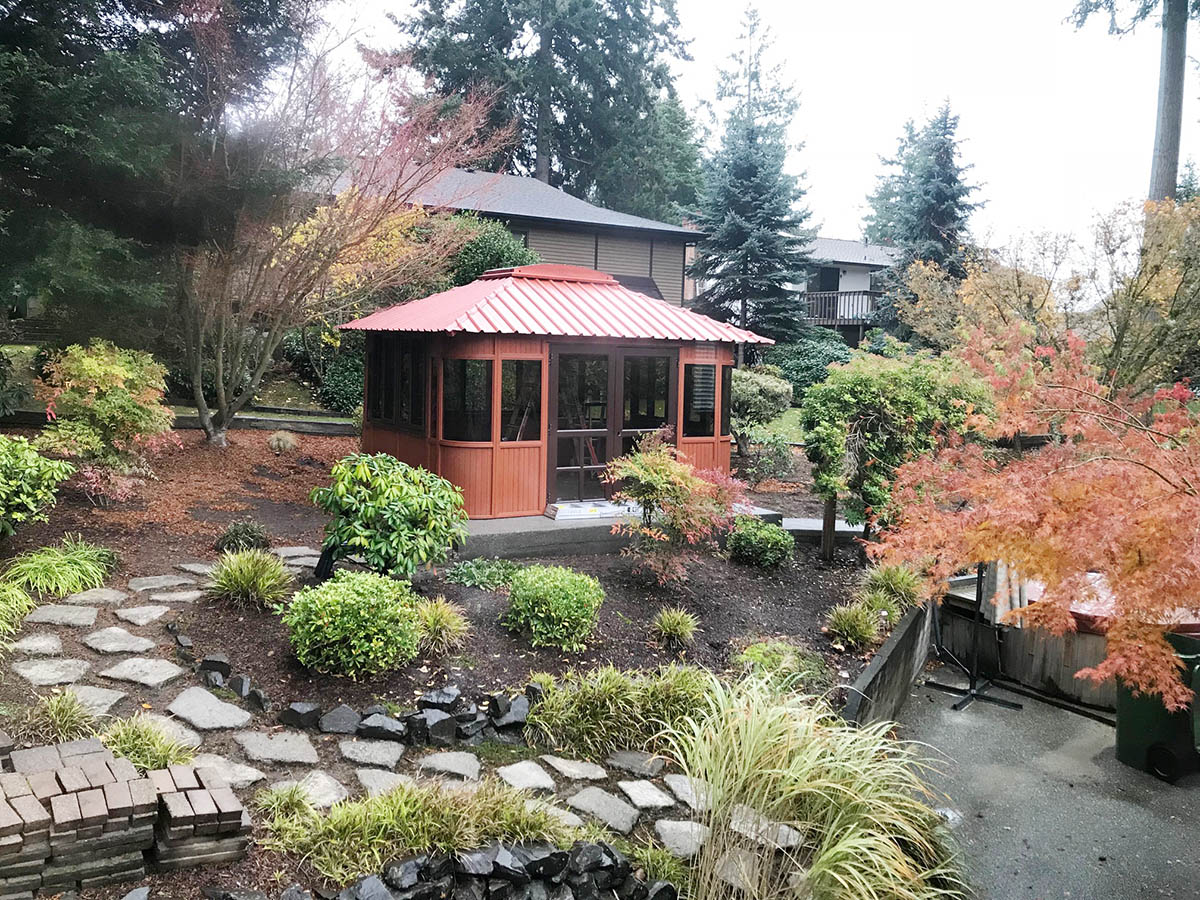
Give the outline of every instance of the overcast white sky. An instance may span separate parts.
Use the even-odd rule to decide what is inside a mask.
[[[1075,0],[762,0],[757,5],[776,37],[776,49],[802,100],[792,137],[805,146],[793,156],[793,170],[807,172],[808,202],[822,236],[860,237],[866,197],[880,171],[879,155],[892,153],[905,119],[925,117],[947,98],[959,116],[964,158],[986,204],[972,219],[975,236],[996,244],[1033,231],[1085,232],[1096,213],[1145,195],[1154,125],[1160,33],[1156,22],[1145,22],[1132,36],[1113,37],[1099,17],[1080,32],[1064,21]],[[745,5],[737,0],[678,0],[683,35],[690,40],[693,60],[679,65],[677,86],[690,109],[713,94],[716,69],[728,54]],[[395,47],[395,29],[382,16],[386,10],[403,16],[408,0],[364,0],[355,4],[367,43]],[[1189,62],[1184,109],[1183,160],[1200,147],[1197,69]]]

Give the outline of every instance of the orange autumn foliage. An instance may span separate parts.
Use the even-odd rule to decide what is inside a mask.
[[[941,596],[950,575],[977,562],[1005,561],[1025,578],[1042,582],[1046,591],[1038,602],[1008,614],[1059,635],[1076,628],[1070,604],[1096,595],[1096,573],[1112,595],[1105,660],[1077,675],[1099,681],[1116,677],[1136,692],[1159,693],[1170,710],[1185,707],[1193,696],[1179,676],[1181,664],[1163,634],[1181,612],[1200,610],[1200,405],[1186,383],[1138,397],[1111,390],[1086,361],[1084,341],[1070,334],[1061,353],[1050,348],[1027,349],[1027,334],[1016,328],[999,339],[976,331],[960,355],[994,389],[996,418],[985,427],[996,445],[968,444],[956,439],[939,451],[909,461],[896,471],[889,525],[868,552],[884,562],[903,562],[926,569],[929,597]],[[1019,451],[1019,435],[1051,434],[1051,441],[1038,449]]]

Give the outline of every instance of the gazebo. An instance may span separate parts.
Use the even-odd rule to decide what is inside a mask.
[[[467,512],[473,519],[542,514],[557,504],[604,499],[607,490],[600,477],[609,461],[629,451],[638,436],[673,424],[681,454],[698,467],[730,470],[730,402],[733,347],[739,343],[770,344],[770,339],[625,288],[611,275],[581,267],[543,264],[488,271],[473,283],[373,313],[341,327],[367,332],[366,381],[362,443],[364,451],[386,453],[439,474],[462,488]]]

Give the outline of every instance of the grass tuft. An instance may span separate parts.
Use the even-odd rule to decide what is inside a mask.
[[[828,616],[828,628],[830,633],[850,647],[861,647],[872,643],[879,638],[880,626],[879,615],[863,602],[856,601],[851,603],[837,605],[830,610]]]
[[[210,597],[242,607],[254,607],[262,609],[271,609],[286,599],[292,587],[293,580],[286,570],[283,561],[273,554],[257,548],[224,554],[214,567],[207,593]]]
[[[733,658],[733,662],[741,667],[743,676],[763,680],[779,691],[804,691],[810,694],[819,693],[832,687],[834,680],[833,673],[825,659],[820,653],[797,647],[782,640],[767,640],[750,644]]]
[[[61,545],[45,547],[19,555],[10,562],[0,578],[5,583],[19,587],[30,594],[51,597],[62,597],[102,586],[118,560],[114,551],[87,542],[80,536],[64,535]]]
[[[17,725],[17,732],[22,739],[35,743],[60,743],[90,737],[96,732],[97,719],[84,705],[72,691],[42,695],[33,706],[29,707]]]
[[[116,756],[126,758],[141,772],[165,768],[171,765],[188,763],[192,761],[194,754],[192,749],[168,736],[156,722],[139,714],[129,718],[114,720],[100,735],[101,742]]]
[[[679,648],[692,645],[700,619],[681,608],[669,607],[659,611],[651,622],[651,630],[658,642],[665,646]]]
[[[891,596],[895,601],[901,613],[905,612],[916,604],[920,596],[922,584],[922,579],[917,573],[905,566],[895,565],[874,566],[866,572],[863,579],[862,588],[863,595],[877,592]]]
[[[495,558],[490,559],[478,558],[459,562],[449,568],[445,577],[447,582],[493,591],[508,587],[512,578],[522,567],[511,560]]]
[[[463,648],[470,630],[470,625],[462,607],[440,596],[432,599],[425,598],[418,601],[415,606],[419,630],[419,646],[422,652],[431,656],[442,656]]]
[[[856,602],[864,605],[878,617],[882,628],[889,630],[897,624],[903,613],[901,605],[895,596],[886,591],[877,589],[864,589],[858,594]]]
[[[271,544],[270,537],[265,526],[251,519],[245,519],[230,523],[212,545],[217,552],[226,553],[253,549],[268,550]]]
[[[20,629],[25,617],[36,608],[37,604],[25,589],[15,584],[0,582],[0,641],[5,641],[15,636]]]

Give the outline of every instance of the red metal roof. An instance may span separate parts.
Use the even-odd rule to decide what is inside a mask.
[[[401,305],[383,309],[342,326],[346,329],[370,331],[538,335],[580,338],[646,339],[771,344],[773,340],[625,288],[612,276],[586,268],[566,265],[541,264],[488,271],[475,282]]]

